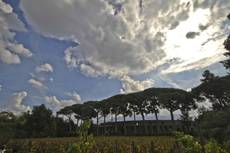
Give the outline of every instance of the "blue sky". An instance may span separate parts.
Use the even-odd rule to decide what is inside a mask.
[[[159,1],[141,0],[133,2],[132,0],[110,0],[98,1],[62,0],[41,0],[37,1],[25,0],[0,0],[0,50],[0,95],[0,102],[1,110],[8,110],[18,113],[28,110],[34,105],[43,103],[55,110],[65,106],[90,100],[99,100],[120,93],[126,93],[138,91],[151,87],[172,87],[181,88],[186,90],[199,84],[199,80],[203,71],[209,69],[219,75],[225,75],[226,71],[219,61],[225,59],[222,55],[224,51],[222,44],[229,32],[229,23],[226,17],[229,12],[230,2],[226,0],[215,2],[207,1],[175,0],[164,2]]]

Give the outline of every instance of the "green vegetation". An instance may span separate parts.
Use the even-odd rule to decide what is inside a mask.
[[[228,143],[226,143],[223,145],[217,143],[214,139],[210,139],[209,141],[203,142],[197,139],[192,136],[188,135],[185,135],[181,133],[177,133],[176,136],[176,143],[174,152],[183,153],[228,153],[230,152],[229,148]]]
[[[95,144],[93,137],[93,135],[88,133],[90,132],[88,131],[91,125],[91,122],[89,121],[84,122],[80,127],[79,132],[79,142],[77,143],[71,144],[68,149],[67,152],[68,153],[89,153],[92,149]]]

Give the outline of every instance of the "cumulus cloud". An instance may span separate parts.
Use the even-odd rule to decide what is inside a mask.
[[[183,4],[175,3],[175,0],[164,3],[156,1],[154,4],[150,0],[144,1],[141,8],[139,2],[130,0],[126,2],[118,1],[113,1],[113,3],[108,3],[108,1],[95,1],[93,2],[89,0],[83,2],[79,0],[71,1],[71,5],[65,1],[59,1],[57,4],[56,1],[38,1],[40,2],[34,1],[22,0],[22,7],[28,19],[36,29],[46,35],[61,38],[67,38],[80,43],[79,47],[72,48],[72,57],[66,55],[66,58],[67,63],[75,66],[83,63],[86,64],[90,63],[92,65],[103,69],[103,68],[115,70],[119,69],[127,73],[133,74],[137,74],[150,71],[159,60],[163,58],[165,54],[162,50],[162,46],[164,43],[164,30],[162,24],[166,27],[171,27],[171,22],[185,20],[188,16],[185,10],[189,9]],[[36,13],[36,4],[43,4],[43,2],[46,6],[43,11],[38,11],[41,13]],[[117,15],[114,15],[114,10],[121,2],[122,7],[120,11]],[[48,22],[51,20],[47,17],[48,10],[51,18],[52,16],[52,22]],[[158,18],[159,12],[160,12],[162,17]],[[177,12],[172,12],[177,8]],[[66,54],[70,55],[70,50]],[[67,27],[64,30],[63,27]],[[54,23],[59,23],[54,25]]]
[[[81,103],[81,99],[80,95],[75,92],[73,93],[68,93],[68,95],[73,99],[61,99],[61,100],[56,97],[57,96],[45,96],[44,99],[48,104],[56,110],[57,110],[64,107],[72,105],[77,103]]]
[[[32,56],[32,53],[21,44],[17,42],[16,42],[14,38],[15,34],[12,30],[21,31],[25,31],[24,25],[23,24],[17,17],[13,12],[13,8],[8,4],[7,4],[1,0],[0,1],[0,61],[7,64],[18,64],[21,62],[20,57],[21,56],[26,57],[28,58]]]
[[[40,65],[36,67],[35,71],[38,73],[42,72],[49,73],[53,72],[53,68],[51,64],[47,63]]]
[[[34,79],[30,79],[29,81],[28,79],[28,83],[33,87],[37,89],[42,90],[47,89],[47,87],[40,81]]]
[[[78,93],[74,91],[75,92],[66,92],[66,95],[70,97],[72,99],[77,102],[81,102],[81,97]]]
[[[13,10],[11,6],[10,5],[5,3],[1,0],[0,3],[0,9],[5,13],[12,13]]]
[[[122,83],[122,88],[120,90],[121,93],[129,93],[139,91],[141,91],[148,88],[153,87],[154,83],[154,81],[150,79],[149,80],[139,81],[134,80],[128,76],[124,76],[120,78],[120,79]]]
[[[30,111],[31,109],[30,107],[25,105],[26,104],[23,104],[25,99],[28,95],[29,94],[25,91],[21,91],[21,92],[14,93],[10,98],[7,104],[7,108],[5,108],[9,111],[11,111],[15,113],[15,114],[19,114],[23,112]]]
[[[34,29],[48,37],[70,40],[80,45],[68,48],[65,52],[65,61],[69,67],[80,69],[84,74],[95,77],[102,76],[106,76],[118,78],[125,84],[131,81],[120,76],[127,76],[127,79],[134,75],[141,75],[145,73],[150,72],[159,66],[164,64],[169,60],[175,58],[181,59],[176,64],[165,67],[164,72],[172,72],[171,68],[176,67],[178,71],[188,70],[184,67],[201,68],[199,64],[202,59],[209,59],[210,64],[217,62],[211,60],[213,56],[218,55],[224,51],[219,49],[219,46],[212,45],[218,41],[222,43],[224,37],[223,33],[225,32],[227,27],[224,22],[230,7],[230,0],[211,1],[207,0],[172,0],[168,1],[150,0],[142,0],[138,1],[128,0],[127,1],[121,0],[73,0],[69,1],[43,0],[36,1],[26,0],[21,0],[21,7],[24,12],[27,19],[34,28]],[[203,48],[202,44],[211,36],[216,32],[223,36],[213,42],[206,44]],[[188,34],[189,31],[200,31],[200,35],[194,39],[185,39],[186,33],[189,38],[195,38],[198,33],[192,33]],[[132,80],[142,86],[143,82]],[[42,12],[37,6],[43,6]],[[127,85],[122,85],[126,87],[132,89]],[[134,88],[143,89],[139,86]]]
[[[31,57],[32,57],[32,53],[21,44],[14,44],[10,43],[8,46],[8,49],[14,53],[28,58]]]
[[[21,61],[18,55],[17,55],[6,49],[5,44],[6,43],[0,40],[0,59],[3,63],[10,64],[19,64]]]

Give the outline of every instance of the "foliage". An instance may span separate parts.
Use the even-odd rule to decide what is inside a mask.
[[[185,135],[181,133],[176,133],[176,141],[183,152],[184,153],[202,153],[202,146],[198,143],[199,142],[195,140],[194,137],[193,137],[189,135]]]
[[[200,80],[202,81],[200,82],[207,83],[219,77],[216,76],[208,70],[205,70],[202,75],[204,77]]]
[[[202,144],[199,140],[194,138],[194,137],[189,135],[185,135],[182,133],[176,133],[176,144],[178,144],[176,148],[173,149],[177,149],[176,153],[229,153],[229,150],[227,150],[229,146],[229,144],[227,144],[224,146],[221,145],[217,143],[218,142],[213,139],[210,139],[206,144]],[[179,147],[179,152],[178,150]]]
[[[79,137],[80,135],[79,141],[80,142],[76,144],[76,143],[70,145],[70,147],[68,149],[67,153],[89,153],[90,151],[93,147],[95,143],[93,137],[93,136],[88,134],[88,131],[91,125],[91,122],[90,121],[86,121],[80,126],[79,133]]]
[[[0,146],[1,146],[6,143],[9,139],[14,137],[15,135],[16,125],[15,120],[16,122],[16,116],[13,115],[15,114],[8,112],[0,112]]]
[[[198,125],[198,134],[208,139],[213,138],[220,142],[224,142],[225,141],[230,140],[230,112],[228,111],[207,111],[209,112],[204,112],[203,114],[199,116],[198,120],[196,121]]]
[[[194,94],[196,98],[196,99],[201,102],[206,100],[207,98],[211,102],[214,110],[226,110],[230,108],[230,85],[229,87],[230,81],[230,76],[224,76],[226,77],[221,77],[210,80],[206,82],[204,82],[197,87],[192,89],[193,96]]]
[[[226,153],[228,152],[224,151],[216,141],[212,139],[213,140],[211,140],[206,144],[204,148],[205,148],[205,153]]]
[[[226,60],[222,62],[224,65],[226,69],[230,69],[230,34],[227,39],[226,39],[224,43],[225,49],[228,51],[223,54],[228,58]],[[228,18],[230,21],[230,15],[229,13]]]
[[[42,105],[34,107],[31,114],[27,114],[26,117],[25,130],[26,128],[28,135],[26,136],[31,137],[48,137],[55,136],[56,134],[56,123],[54,118],[52,114],[52,111],[46,108],[44,104],[42,104]]]

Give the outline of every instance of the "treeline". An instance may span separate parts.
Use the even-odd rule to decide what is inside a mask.
[[[153,88],[147,89],[143,91],[129,94],[121,94],[99,101],[89,101],[82,104],[77,104],[63,108],[57,113],[60,115],[65,115],[70,117],[72,113],[77,120],[86,120],[96,118],[98,124],[100,118],[104,118],[104,122],[106,122],[106,116],[113,115],[115,119],[115,123],[117,120],[117,116],[122,115],[125,122],[127,117],[133,117],[133,120],[136,120],[136,115],[141,115],[142,119],[145,120],[145,115],[150,114],[155,114],[153,120],[158,120],[158,114],[161,109],[166,109],[170,112],[171,120],[174,120],[174,112],[180,109],[181,113],[181,118],[184,120],[190,120],[189,111],[193,109],[197,109],[197,102],[201,102],[209,99],[212,104],[214,110],[225,110],[229,109],[230,105],[229,99],[230,83],[230,76],[222,77],[218,77],[208,71],[205,71],[202,80],[202,84],[195,88],[190,92],[185,91],[180,89],[168,88]]]
[[[145,114],[155,114],[154,120],[158,120],[158,114],[161,109],[168,109],[171,115],[171,119],[174,120],[174,115],[173,113],[177,110],[181,110],[184,118],[188,119],[188,112],[192,109],[196,109],[196,104],[194,99],[192,93],[179,89],[169,88],[152,88],[139,92],[128,94],[122,94],[116,95],[106,99],[99,101],[89,101],[82,104],[77,104],[63,108],[57,113],[60,115],[65,115],[69,116],[74,113],[74,117],[78,120],[88,120],[94,118],[96,118],[98,124],[100,118],[103,118],[104,122],[106,122],[106,116],[113,115],[115,119],[115,122],[117,122],[117,116],[122,115],[125,122],[127,116],[133,116],[133,119],[136,120],[136,115],[141,115],[142,119],[145,120]]]
[[[3,141],[7,140],[9,138],[24,138],[49,137],[55,137],[72,136],[76,134],[71,132],[76,131],[75,127],[76,127],[72,121],[71,122],[67,122],[61,118],[54,116],[52,111],[50,109],[46,108],[44,104],[43,104],[39,106],[35,106],[32,111],[33,112],[26,112],[19,116],[15,116],[13,113],[7,112],[1,112],[0,115],[0,144],[2,140]]]

